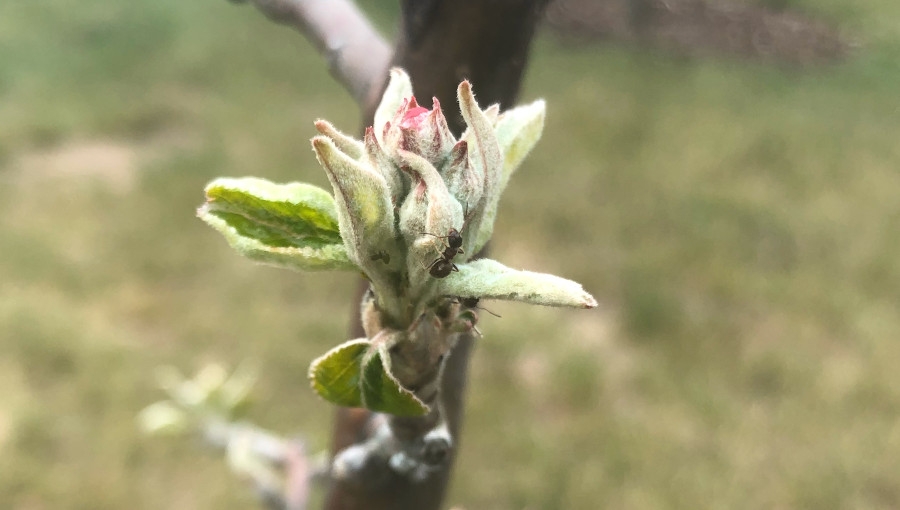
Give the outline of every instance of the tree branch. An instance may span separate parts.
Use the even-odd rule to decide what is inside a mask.
[[[302,33],[326,58],[331,73],[348,91],[360,106],[376,102],[391,58],[392,50],[389,44],[375,29],[366,17],[351,0],[230,0],[235,3],[252,3],[272,21],[293,27]]]

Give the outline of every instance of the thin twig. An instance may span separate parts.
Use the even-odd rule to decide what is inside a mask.
[[[201,428],[203,438],[213,446],[224,451],[232,464],[232,469],[248,479],[254,484],[258,494],[268,508],[275,510],[306,510],[311,483],[326,481],[330,463],[325,455],[310,457],[305,450],[304,443],[299,439],[287,439],[247,423],[231,422],[220,419],[211,419],[204,422]]]
[[[230,0],[236,3],[250,2],[271,20],[297,29],[325,56],[331,73],[350,93],[359,105],[373,103],[373,97],[379,94],[392,54],[392,48],[384,38],[378,33],[362,11],[351,0]]]

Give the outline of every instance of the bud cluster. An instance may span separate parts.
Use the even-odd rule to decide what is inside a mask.
[[[256,178],[218,179],[206,186],[207,203],[199,209],[199,216],[224,235],[231,245],[244,255],[261,262],[299,270],[357,269],[372,283],[361,308],[367,337],[344,342],[313,362],[309,372],[314,390],[331,402],[401,415],[418,415],[428,412],[435,396],[440,361],[452,346],[456,334],[474,330],[478,316],[462,305],[484,299],[513,300],[542,305],[593,308],[597,302],[575,282],[547,274],[515,270],[489,259],[469,261],[490,240],[500,196],[510,177],[541,136],[546,105],[540,100],[501,113],[497,105],[481,109],[467,80],[458,85],[457,98],[466,129],[458,139],[452,133],[437,98],[430,110],[417,104],[408,75],[402,69],[392,69],[386,91],[362,140],[353,139],[322,119],[314,123],[320,134],[312,138],[312,147],[332,186],[333,194],[303,183],[277,184]]]
[[[463,262],[480,250],[491,236],[499,196],[508,179],[503,154],[515,146],[518,152],[527,152],[536,141],[543,123],[544,105],[542,100],[501,115],[496,105],[484,110],[478,106],[468,80],[458,87],[458,101],[467,129],[458,140],[453,136],[437,98],[430,110],[418,105],[409,78],[401,69],[394,69],[382,101],[376,111],[374,126],[367,128],[362,143],[343,134],[325,120],[315,124],[321,135],[312,139],[314,150],[334,189],[341,235],[350,258],[372,281],[379,306],[397,321],[408,324],[418,315],[437,287],[436,280],[458,271],[457,262]]]

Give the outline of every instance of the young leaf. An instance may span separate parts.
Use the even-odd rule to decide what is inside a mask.
[[[593,308],[597,306],[596,300],[582,289],[581,285],[573,281],[547,274],[512,269],[498,262],[488,259],[481,259],[473,262],[458,265],[459,272],[454,273],[439,282],[438,292],[444,295],[490,299],[511,300],[547,306],[586,308]]]
[[[543,130],[545,114],[545,103],[542,99],[528,105],[520,106],[504,112],[500,115],[496,124],[496,134],[501,151],[504,157],[503,177],[500,186],[501,191],[505,188],[511,176],[540,138]]]
[[[390,354],[385,345],[381,345],[378,349],[370,353],[363,362],[362,380],[360,385],[364,406],[371,410],[399,416],[421,416],[428,412],[429,408],[410,391],[402,387],[390,371]]]
[[[339,405],[351,407],[362,407],[363,403],[360,390],[360,383],[361,361],[372,344],[366,338],[360,338],[346,342],[332,349],[311,363],[309,374],[312,388],[324,399]]]
[[[319,133],[326,136],[332,140],[340,151],[346,154],[351,158],[358,159],[362,157],[365,149],[363,143],[341,132],[329,122],[319,118],[314,124]]]
[[[206,187],[207,203],[197,211],[199,217],[222,234],[231,246],[247,257],[264,263],[301,270],[342,269],[356,269],[355,265],[349,260],[339,232],[336,208],[333,198],[326,191],[314,186],[302,183],[276,184],[263,179],[251,178],[224,178],[213,181]]]
[[[323,136],[317,136],[312,139],[313,148],[334,189],[338,221],[341,235],[344,239],[350,258],[363,268],[371,262],[372,257],[382,252],[390,253],[395,250],[394,219],[393,207],[387,183],[381,173],[367,165],[351,158],[339,150],[331,139]]]
[[[242,216],[228,213],[212,213],[204,206],[197,212],[200,218],[223,235],[231,246],[244,256],[258,262],[279,267],[296,270],[354,270],[358,268],[349,258],[344,243],[301,247],[270,246],[260,241],[255,237],[264,237],[262,233],[254,235],[254,224]]]
[[[206,186],[207,208],[210,213],[230,213],[240,215],[258,226],[260,232],[268,235],[261,240],[266,244],[302,246],[311,241],[323,244],[341,243],[335,201],[328,192],[318,187],[303,183],[276,184],[260,178],[219,178]]]
[[[504,161],[497,138],[491,121],[479,107],[475,99],[470,83],[464,80],[459,86],[457,92],[461,113],[468,127],[463,137],[468,144],[468,154],[472,170],[477,177],[483,179],[482,196],[479,204],[469,204],[473,209],[472,224],[464,233],[464,250],[469,253],[477,253],[489,239],[492,233],[495,213],[500,196]]]
[[[376,110],[374,117],[374,121],[375,135],[380,143],[384,144],[383,131],[385,124],[392,120],[405,100],[412,96],[413,92],[411,82],[409,77],[403,69],[393,67],[390,71],[390,77],[388,85]]]

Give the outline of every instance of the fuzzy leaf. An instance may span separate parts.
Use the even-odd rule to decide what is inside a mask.
[[[224,213],[209,213],[204,206],[197,212],[200,218],[222,234],[231,246],[244,256],[261,263],[294,270],[353,270],[358,268],[350,259],[343,244],[331,244],[318,247],[291,247],[269,246],[245,234],[252,230],[254,225],[241,216]]]
[[[463,136],[468,145],[468,154],[471,165],[471,171],[479,178],[483,180],[482,197],[478,204],[468,204],[473,210],[472,224],[464,233],[464,249],[469,253],[477,253],[490,238],[493,230],[494,219],[500,196],[504,161],[492,123],[478,105],[469,82],[464,80],[459,86],[457,93],[461,113],[469,128]]]
[[[498,118],[500,114],[500,106],[497,102],[484,109],[483,111],[485,115],[492,124],[492,125],[496,125]]]
[[[335,204],[330,194],[320,188],[302,183],[276,184],[263,179],[251,178],[224,178],[213,181],[206,187],[207,203],[197,211],[199,217],[222,234],[233,248],[253,260],[278,266],[302,270],[351,269],[357,268],[349,259],[339,232]]]
[[[360,338],[346,342],[332,349],[322,356],[313,361],[309,370],[309,376],[312,388],[323,398],[328,401],[342,406],[355,407],[363,407],[360,389],[360,383],[361,361],[372,344],[366,338]]]
[[[363,163],[353,159],[339,150],[331,139],[323,136],[316,136],[312,140],[314,150],[334,189],[340,233],[345,242],[350,258],[363,268],[371,263],[372,257],[382,252],[391,252],[395,250],[394,217],[393,208],[387,182],[378,171]]]
[[[328,192],[318,187],[303,183],[277,184],[260,178],[221,178],[213,181],[206,188],[207,210],[212,213],[229,213],[239,215],[257,225],[258,239],[266,244],[276,246],[305,246],[311,243],[332,244],[341,242],[336,209],[334,200]]]
[[[439,233],[443,235],[452,228],[461,229],[463,220],[463,208],[455,198],[451,196],[447,187],[437,170],[424,158],[414,153],[403,150],[397,150],[398,158],[404,164],[403,168],[413,176],[413,191],[409,196],[415,200],[417,195],[421,193],[423,199],[428,200],[421,228],[424,229],[403,232],[406,237],[414,239],[420,237],[423,232]],[[401,215],[401,225],[405,220]]]
[[[447,163],[443,169],[443,175],[449,190],[459,203],[464,205],[467,213],[470,203],[474,209],[481,200],[484,182],[471,167],[468,155],[468,145],[465,140],[461,140],[452,149]]]
[[[322,134],[330,138],[340,150],[352,158],[357,159],[361,158],[364,153],[363,143],[341,132],[326,120],[320,119],[314,123],[317,130]]]
[[[364,147],[366,159],[371,166],[378,170],[384,178],[390,191],[391,197],[392,204],[400,204],[408,189],[408,179],[404,179],[402,173],[398,170],[384,151],[377,138],[373,127],[367,127],[364,136]]]
[[[511,175],[518,167],[540,138],[543,130],[545,114],[545,103],[542,99],[527,105],[521,106],[504,112],[499,118],[496,124],[496,133],[499,145],[504,158],[503,178],[500,187],[501,192],[508,182]]]
[[[459,271],[439,281],[439,292],[443,295],[519,301],[537,305],[584,308],[593,308],[597,306],[596,300],[582,289],[581,285],[573,281],[547,274],[512,269],[491,259],[482,259],[469,263],[458,265]]]
[[[403,69],[399,68],[392,68],[390,71],[390,77],[388,85],[383,95],[374,115],[374,122],[375,134],[379,142],[383,144],[383,130],[386,123],[392,120],[403,103],[403,101],[410,98],[413,94],[412,85],[409,77]]]
[[[362,396],[365,407],[371,410],[399,416],[421,416],[428,412],[429,408],[410,391],[402,387],[397,380],[390,372],[390,355],[387,349],[382,346],[368,356],[364,361],[361,384]]]

